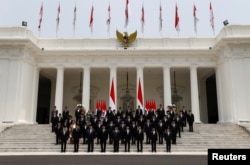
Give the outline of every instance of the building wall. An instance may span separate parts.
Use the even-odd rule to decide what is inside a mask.
[[[48,68],[56,68],[56,66],[85,68],[82,66],[93,67],[102,67],[113,66],[124,68],[128,67],[133,68],[138,65],[142,65],[148,68],[160,68],[167,65],[171,68],[188,68],[191,66],[215,68],[216,74],[219,116],[219,122],[229,122],[250,121],[250,115],[249,111],[250,89],[249,85],[250,81],[250,26],[235,26],[226,26],[216,38],[205,38],[143,39],[138,39],[133,46],[125,50],[121,48],[115,39],[83,39],[79,40],[69,39],[40,39],[36,37],[27,29],[23,27],[9,28],[0,28],[0,122],[35,123],[38,76],[39,69]],[[160,93],[157,89],[160,88],[159,82],[164,80],[158,79],[155,81],[144,75],[144,83],[145,90],[144,94],[151,95],[157,99],[157,106],[162,100]],[[182,95],[184,99],[182,103],[191,109],[191,89],[190,81],[187,77],[185,80],[180,81],[177,87],[183,91]],[[109,88],[109,74],[108,77],[101,86],[97,83],[91,82],[92,87],[99,89],[96,99],[103,98],[108,98]],[[64,91],[64,99],[66,105],[73,106],[74,102],[66,100],[73,98],[68,94],[73,86],[74,82],[70,80],[65,80]],[[205,102],[199,99],[199,114],[203,122],[206,121],[206,109],[204,108]],[[51,106],[55,101],[55,96],[56,74],[50,78],[52,83],[51,98]],[[206,92],[202,90],[204,86],[202,81],[198,78],[199,92],[203,98]]]

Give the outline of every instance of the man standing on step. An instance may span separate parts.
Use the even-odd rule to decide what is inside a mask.
[[[167,152],[171,152],[171,145],[172,137],[172,133],[169,127],[165,129],[167,130],[164,132],[164,138],[166,142],[166,150]]]
[[[150,134],[150,138],[151,148],[152,152],[156,152],[156,145],[158,138],[158,134],[155,128],[153,126],[151,133]]]
[[[81,137],[81,132],[80,127],[77,123],[76,126],[73,130],[72,137],[73,137],[74,145],[74,152],[78,152],[79,148],[79,140]]]
[[[93,152],[94,150],[94,140],[96,137],[96,133],[92,125],[89,125],[89,129],[87,130],[86,135],[88,146],[88,152]]]
[[[137,148],[137,152],[142,152],[143,151],[143,147],[144,133],[140,125],[136,127],[139,129],[137,129],[135,137],[136,138]]]
[[[50,122],[51,120],[51,124],[52,128],[51,126],[51,132],[55,132],[55,128],[58,122],[59,122],[59,118],[55,110],[52,114],[51,118]]]
[[[132,131],[131,131],[129,126],[126,126],[126,128],[124,132],[123,131],[123,136],[124,142],[125,152],[130,152],[130,143],[132,135]]]
[[[106,145],[108,137],[108,130],[107,130],[105,125],[102,125],[102,129],[99,131],[99,135],[101,148],[101,152],[106,152]]]
[[[189,132],[193,132],[193,129],[194,117],[193,113],[192,113],[190,109],[187,116],[187,119],[189,127]]]
[[[115,126],[114,130],[113,131],[112,137],[113,141],[113,144],[114,152],[119,152],[119,143],[121,138],[121,134],[119,129],[118,126]]]
[[[61,144],[61,152],[66,152],[66,148],[68,139],[69,137],[69,132],[67,127],[65,126],[64,126],[60,134]]]

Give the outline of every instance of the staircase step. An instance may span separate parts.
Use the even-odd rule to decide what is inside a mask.
[[[184,127],[184,132],[181,132],[181,138],[177,137],[177,145],[172,145],[171,150],[173,152],[207,152],[208,149],[217,148],[233,148],[250,148],[250,133],[243,127],[236,124],[194,124],[194,132],[188,132],[188,127]],[[51,132],[51,125],[47,124],[41,125],[36,124],[32,125],[18,125],[10,124],[6,125],[0,124],[0,153],[7,152],[60,152],[60,144],[55,146],[55,134]],[[166,152],[166,147],[165,143],[163,144],[157,144],[157,152]],[[80,144],[79,148],[79,152],[87,152],[87,144]],[[143,149],[144,152],[151,152],[151,144],[144,144]],[[67,152],[73,152],[73,144],[67,144]],[[137,152],[136,145],[131,145],[130,152]],[[100,145],[95,144],[94,148],[95,152],[100,152]],[[108,144],[107,147],[107,152],[113,152],[113,146]],[[122,143],[120,146],[120,152],[124,152],[124,147]]]

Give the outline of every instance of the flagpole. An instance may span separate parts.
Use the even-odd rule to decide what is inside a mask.
[[[75,37],[75,31],[76,17],[76,9],[77,11],[76,6],[76,0],[75,1],[74,13],[73,24],[73,37]]]
[[[110,23],[111,20],[109,20],[109,23],[108,27],[109,29],[108,28],[109,32],[109,39],[110,37],[110,27],[111,21]],[[108,12],[109,16],[109,19],[110,19],[110,11],[111,13],[110,4],[110,0],[109,2],[109,14]]]
[[[109,0],[108,13],[108,19],[106,23],[108,24],[108,35],[110,39],[110,29],[111,19],[110,14],[111,10],[110,6],[110,2]]]

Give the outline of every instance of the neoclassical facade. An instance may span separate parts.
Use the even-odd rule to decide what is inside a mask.
[[[230,122],[235,123],[243,121],[250,121],[250,25],[231,25],[223,28],[217,36],[210,38],[139,38],[129,47],[125,48],[114,38],[109,39],[61,38],[50,39],[37,37],[25,27],[0,27],[0,122],[27,123],[48,123],[51,107],[56,105],[60,113],[67,105],[69,112],[74,113],[75,104],[82,103],[87,110],[94,110],[98,101],[105,102],[109,107],[111,82],[114,81],[115,101],[115,109],[129,105],[135,110],[138,104],[138,80],[140,80],[144,109],[149,101],[153,101],[157,107],[161,104],[165,107],[173,103],[177,105],[177,111],[184,106],[194,112],[196,123],[223,123]]]

